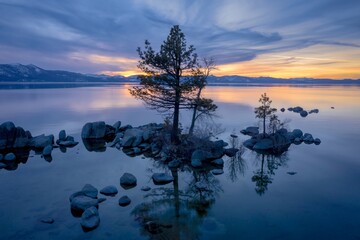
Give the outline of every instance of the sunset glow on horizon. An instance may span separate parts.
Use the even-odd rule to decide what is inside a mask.
[[[137,67],[139,57],[136,49],[144,46],[144,40],[149,40],[156,52],[167,36],[172,25],[179,25],[186,37],[188,45],[193,44],[200,58],[213,57],[218,68],[211,73],[216,76],[237,75],[253,77],[302,78],[360,79],[360,33],[358,26],[360,19],[360,2],[356,0],[328,0],[308,1],[299,0],[270,2],[265,0],[253,1],[246,0],[202,1],[179,0],[171,1],[162,0],[156,1],[88,1],[84,2],[62,1],[50,3],[46,1],[5,0],[0,2],[0,63],[10,63],[33,64],[45,69],[62,70],[84,73],[128,76],[142,74]]]

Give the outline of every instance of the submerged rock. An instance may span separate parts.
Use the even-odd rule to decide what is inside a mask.
[[[152,176],[153,181],[155,185],[162,185],[167,184],[173,181],[174,179],[173,177],[165,173],[154,173]]]
[[[50,217],[44,217],[39,220],[43,223],[51,224],[54,223],[54,219]]]
[[[35,148],[42,149],[49,145],[53,145],[54,141],[54,137],[55,136],[51,135],[46,136],[43,134],[32,138],[29,143],[29,146]]]
[[[137,185],[137,180],[135,176],[129,173],[125,173],[121,176],[120,181],[120,185],[125,188],[129,188],[134,187]]]
[[[140,189],[143,191],[147,191],[151,190],[151,187],[147,186],[144,186]]]
[[[86,230],[90,230],[94,229],[99,226],[100,220],[98,210],[97,208],[93,206],[94,207],[87,208],[83,213],[81,217],[81,226]]]
[[[118,192],[117,188],[115,186],[109,185],[111,186],[107,186],[100,190],[100,193],[107,196],[113,196],[117,194]]]
[[[98,139],[99,138],[104,138],[106,135],[106,126],[105,122],[101,121],[97,122],[89,122],[84,125],[82,129],[81,137],[85,139],[92,138]]]
[[[124,195],[126,196],[122,196],[119,200],[119,205],[123,207],[129,205],[131,202],[131,200],[128,196]]]

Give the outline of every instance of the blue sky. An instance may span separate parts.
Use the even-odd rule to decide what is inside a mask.
[[[213,1],[209,0],[191,1],[171,1],[109,0],[103,1],[87,0],[0,0],[0,63],[13,63],[34,64],[47,69],[60,69],[86,73],[130,74],[136,72],[137,55],[136,48],[143,45],[146,38],[157,48],[166,37],[172,25],[180,25],[187,38],[188,43],[195,46],[199,55],[203,57],[214,57],[218,66],[217,75],[233,74],[254,76],[360,78],[360,0],[354,0],[265,0]]]

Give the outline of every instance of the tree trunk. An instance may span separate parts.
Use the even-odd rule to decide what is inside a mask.
[[[174,109],[173,124],[171,136],[171,140],[173,144],[179,144],[178,129],[179,131],[179,119],[180,101],[180,91],[179,86],[176,90],[175,102]]]
[[[197,104],[194,108],[192,118],[191,125],[189,131],[189,135],[192,135],[193,133],[194,128],[195,124],[197,109]]]
[[[265,130],[265,125],[266,117],[264,114],[263,123],[263,135],[265,136],[266,131]]]
[[[191,125],[189,131],[189,135],[192,135],[193,133],[194,128],[195,124],[197,111],[198,107],[198,104],[195,104],[193,113],[192,118]],[[197,100],[199,100],[201,95],[202,87],[200,87],[198,92],[197,95]]]

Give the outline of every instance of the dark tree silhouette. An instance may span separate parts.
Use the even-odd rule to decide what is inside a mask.
[[[262,105],[256,108],[255,109],[256,118],[258,118],[262,119],[263,123],[263,133],[265,136],[266,132],[266,119],[278,110],[275,108],[271,108],[271,105],[272,101],[265,93],[263,94],[262,94],[259,100],[259,101],[261,104]]]
[[[171,29],[167,38],[160,47],[160,52],[155,52],[147,39],[145,42],[145,50],[137,49],[140,59],[138,66],[144,73],[144,75],[139,76],[140,82],[140,86],[134,87],[130,89],[130,93],[137,98],[143,100],[151,109],[155,109],[161,112],[166,112],[170,111],[173,115],[173,119],[171,137],[172,143],[179,143],[179,117],[180,109],[189,109],[189,102],[194,99],[194,95],[198,86],[198,81],[192,76],[198,66],[198,60],[195,48],[191,45],[187,47],[185,36],[178,25],[174,25]]]
[[[189,130],[189,134],[192,135],[194,130],[196,120],[202,116],[210,116],[217,110],[217,105],[214,104],[212,99],[203,98],[201,95],[203,90],[207,84],[207,79],[213,69],[215,69],[215,64],[213,59],[208,59],[204,58],[203,65],[198,67],[193,74],[196,85],[197,91],[195,98],[192,101],[191,106],[193,110],[191,125]]]

